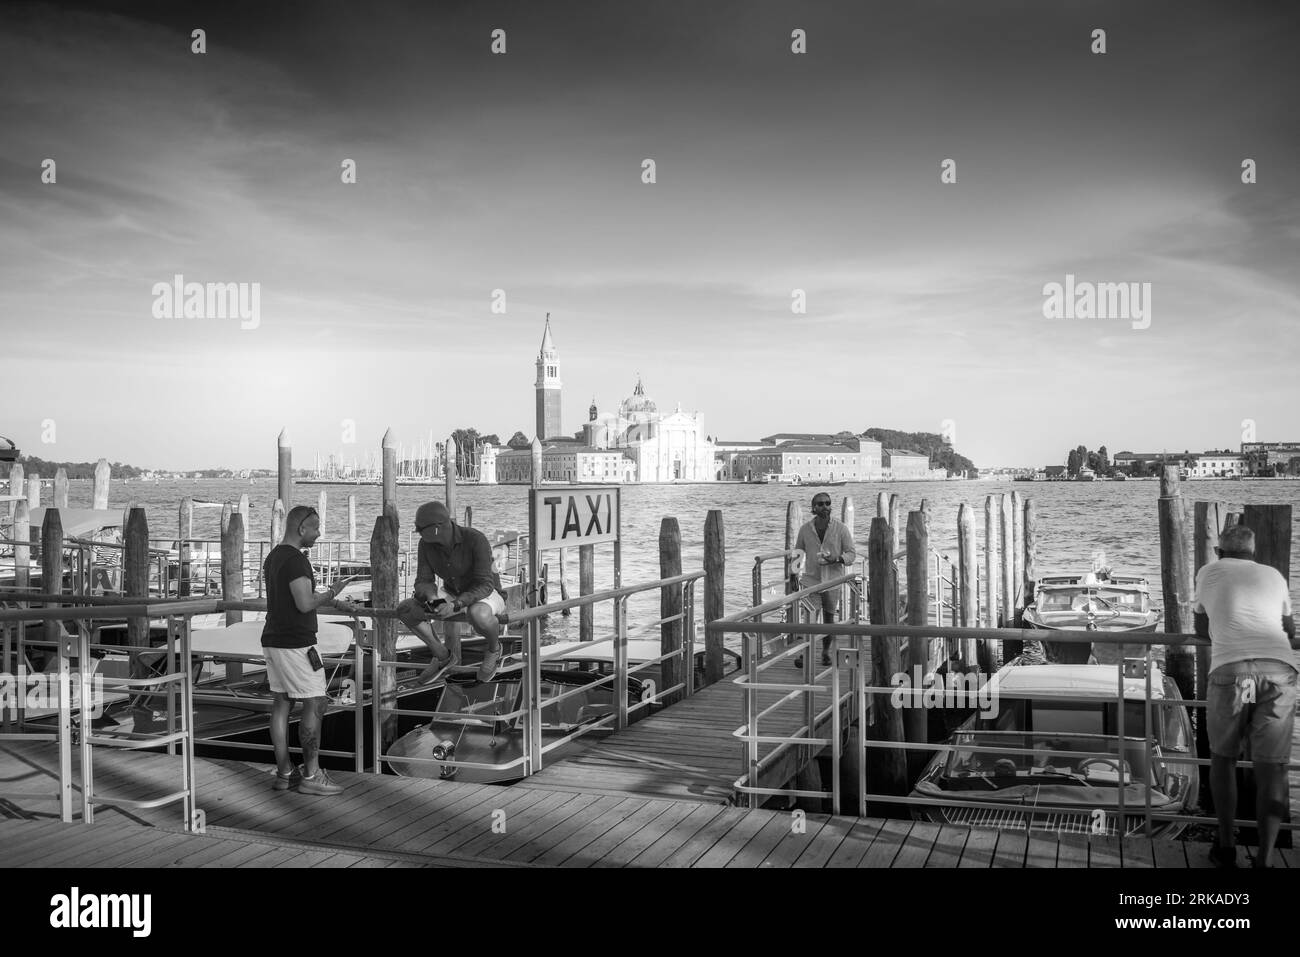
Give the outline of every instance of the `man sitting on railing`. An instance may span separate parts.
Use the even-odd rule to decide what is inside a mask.
[[[1244,741],[1248,741],[1257,783],[1258,866],[1268,866],[1284,812],[1297,692],[1297,671],[1292,650],[1295,630],[1287,582],[1275,568],[1254,561],[1255,537],[1249,526],[1235,525],[1222,532],[1216,552],[1220,560],[1204,565],[1197,574],[1194,611],[1196,635],[1211,639],[1211,661],[1206,710],[1211,756],[1210,782],[1220,828],[1210,856],[1217,867],[1237,867],[1233,822],[1237,805],[1236,762]]]
[[[847,525],[831,517],[831,498],[826,492],[816,493],[812,501],[813,519],[801,527],[795,546],[805,552],[806,560],[800,583],[803,589],[846,574],[846,566],[851,566],[856,560],[856,552],[852,531]],[[840,603],[841,588],[837,587],[820,592],[823,623],[834,623]],[[833,638],[827,634],[822,641],[821,665],[831,665],[830,650]],[[795,658],[795,667],[802,667],[802,656]]]
[[[446,647],[421,613],[432,613],[445,622],[462,613],[476,632],[486,639],[486,648],[476,677],[483,682],[491,680],[500,661],[500,626],[497,616],[507,610],[498,573],[493,570],[491,546],[482,531],[454,524],[444,503],[433,501],[420,505],[415,518],[416,531],[420,536],[414,596],[398,605],[399,619],[429,647],[434,659],[420,676],[421,683],[430,683],[461,662],[458,641],[449,633]],[[442,580],[443,586],[439,588],[434,576]]]

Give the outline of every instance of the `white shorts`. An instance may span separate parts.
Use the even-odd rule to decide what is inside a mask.
[[[307,648],[287,648],[263,647],[270,689],[274,693],[282,693],[293,699],[305,699],[326,696],[325,668],[314,670],[307,655],[314,645]]]

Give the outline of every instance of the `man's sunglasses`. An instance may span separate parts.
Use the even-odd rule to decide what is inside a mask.
[[[825,507],[830,508],[832,503],[829,501],[816,501],[812,503],[814,508]]]

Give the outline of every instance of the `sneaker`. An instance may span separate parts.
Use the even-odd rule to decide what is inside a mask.
[[[298,787],[299,792],[303,794],[317,795],[324,796],[341,794],[345,789],[331,780],[324,769],[318,769],[317,773],[311,777],[305,776],[301,777]]]
[[[830,666],[832,662],[828,651],[823,651],[821,657],[821,666]]]
[[[798,656],[793,659],[793,666],[797,669],[803,669],[803,660],[802,656]]]
[[[485,651],[482,661],[477,672],[477,678],[479,682],[487,682],[491,680],[495,673],[501,659],[501,653],[498,649],[497,651]]]
[[[273,790],[280,791],[297,789],[302,779],[302,773],[300,768],[295,766],[292,772],[287,776],[280,773],[278,769],[276,770],[272,786]]]
[[[1211,845],[1209,858],[1216,868],[1225,869],[1234,869],[1238,867],[1237,860],[1237,846],[1233,846],[1225,848],[1220,846],[1217,841]]]
[[[421,674],[417,680],[417,684],[422,685],[432,684],[444,676],[451,669],[458,666],[460,662],[459,657],[455,655],[449,655],[444,659],[435,659]]]

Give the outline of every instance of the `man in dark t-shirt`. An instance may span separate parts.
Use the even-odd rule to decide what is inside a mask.
[[[261,638],[273,700],[270,729],[278,769],[273,786],[276,790],[297,789],[301,794],[334,795],[344,791],[319,767],[320,727],[328,703],[323,665],[317,649],[317,607],[331,606],[348,613],[356,611],[350,603],[336,601],[335,586],[325,593],[316,593],[314,569],[303,550],[315,543],[320,533],[320,520],[316,510],[306,506],[294,506],[286,517],[284,539],[267,554],[263,567],[268,611]],[[288,748],[288,724],[294,700],[302,701],[299,735],[303,756],[303,769],[294,767]]]
[[[421,682],[431,682],[460,662],[459,648],[451,638],[445,648],[423,614],[430,613],[445,621],[463,613],[474,630],[485,638],[485,651],[476,677],[483,682],[491,680],[500,661],[500,624],[497,617],[507,609],[498,573],[493,568],[491,547],[485,535],[476,529],[455,524],[443,502],[432,501],[419,506],[415,519],[416,531],[420,536],[414,596],[402,602],[397,609],[401,620],[430,648],[434,660],[421,676]]]

